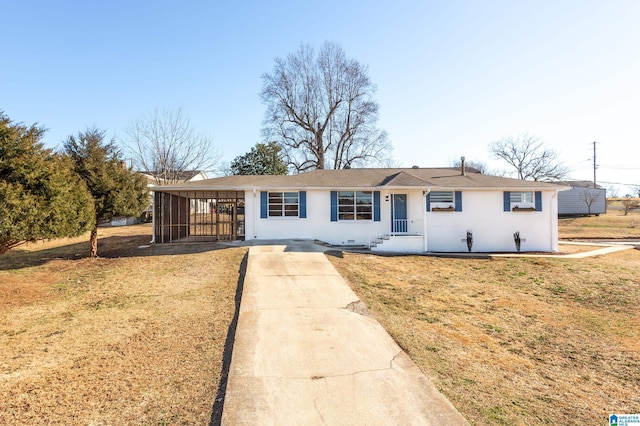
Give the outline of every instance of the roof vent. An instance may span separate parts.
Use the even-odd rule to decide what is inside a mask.
[[[412,169],[419,169],[419,166],[418,165],[414,165],[413,164]]]

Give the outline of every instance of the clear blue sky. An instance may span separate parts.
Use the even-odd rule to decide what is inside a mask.
[[[44,140],[49,147],[59,146],[66,137],[94,124],[116,137],[123,137],[126,124],[156,108],[182,108],[197,129],[211,135],[227,161],[246,152],[258,141],[265,109],[259,98],[263,73],[272,71],[274,57],[285,56],[304,42],[317,47],[326,39],[341,44],[348,56],[368,65],[380,107],[380,126],[388,131],[399,165],[448,166],[461,156],[503,168],[488,152],[489,143],[506,136],[532,132],[560,153],[575,178],[592,179],[592,141],[598,141],[598,182],[640,183],[640,0],[444,1],[242,1],[226,2],[208,1],[40,1],[22,0],[3,2],[0,33],[3,48],[0,69],[0,108],[13,120],[29,124],[37,122],[49,129]]]

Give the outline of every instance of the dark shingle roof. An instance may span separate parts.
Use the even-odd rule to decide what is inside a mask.
[[[562,185],[540,182],[522,180],[486,175],[467,170],[466,174],[462,175],[459,168],[360,168],[338,170],[319,170],[293,175],[236,175],[156,187],[155,190],[236,190],[259,189],[327,189],[350,188],[431,188],[454,189],[508,189],[519,188],[531,190],[556,189],[564,188]]]

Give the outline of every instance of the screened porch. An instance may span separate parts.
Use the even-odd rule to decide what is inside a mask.
[[[243,240],[245,236],[245,198],[244,191],[174,191],[170,192],[156,191],[154,195],[154,239],[156,243],[177,243],[227,241]]]

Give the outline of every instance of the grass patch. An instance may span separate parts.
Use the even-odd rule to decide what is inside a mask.
[[[636,249],[600,257],[583,259],[447,259],[419,256],[388,257],[345,253],[342,259],[335,257],[329,258],[374,315],[468,420],[474,425],[585,424],[605,424],[610,413],[640,413],[640,257]]]
[[[234,300],[240,265],[246,250],[241,248],[217,249],[216,244],[136,248],[149,242],[150,226],[99,228],[100,259],[88,259],[88,238],[58,240],[22,246],[0,257],[0,395],[0,424],[208,424],[220,377],[225,339],[235,308]]]
[[[559,238],[564,239],[611,239],[640,238],[640,211],[636,210],[631,211],[626,215],[614,205],[612,209],[611,205],[607,213],[597,216],[570,218],[559,218]]]

